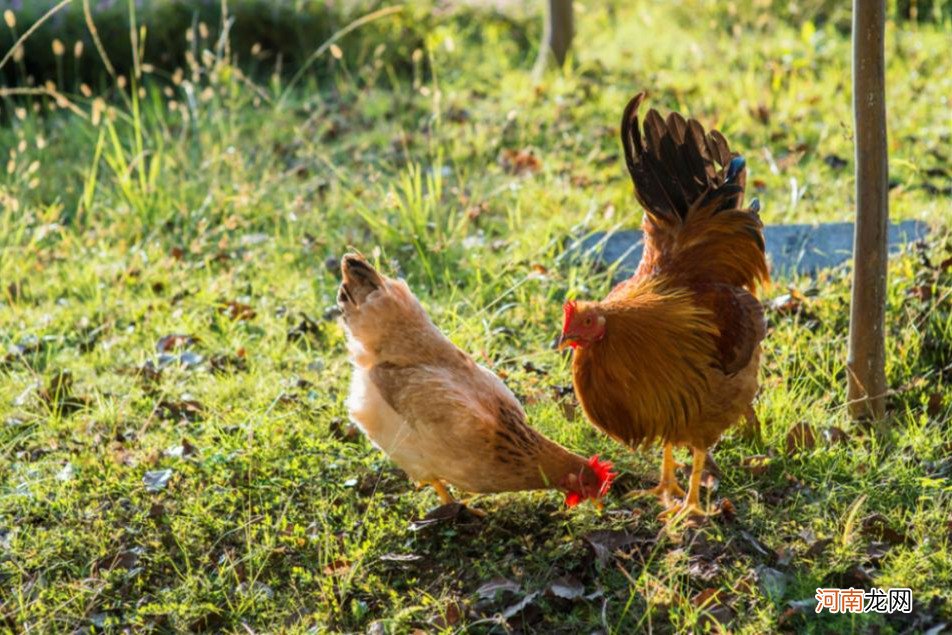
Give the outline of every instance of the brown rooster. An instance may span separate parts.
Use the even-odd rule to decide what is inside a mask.
[[[444,503],[454,502],[444,483],[474,494],[552,488],[565,492],[567,505],[572,506],[586,498],[599,498],[607,492],[612,480],[611,463],[600,461],[597,456],[587,460],[561,447],[526,424],[524,411],[515,397],[495,374],[477,364],[438,330],[405,283],[380,275],[361,255],[349,254],[342,259],[343,281],[337,294],[354,368],[348,404],[352,418],[376,445],[418,483],[432,485]]]
[[[602,302],[567,302],[559,348],[574,347],[573,384],[587,417],[599,428],[631,448],[660,439],[664,446],[660,482],[652,491],[666,503],[685,494],[675,479],[674,446],[692,447],[694,460],[687,498],[664,513],[704,514],[699,501],[700,480],[707,450],[724,431],[751,411],[750,405],[757,390],[760,343],[766,333],[762,306],[754,296],[757,284],[769,281],[758,201],[742,208],[746,172],[744,159],[731,151],[724,137],[717,131],[706,133],[699,123],[672,112],[665,121],[653,108],[644,120],[644,135],[639,128],[638,109],[645,96],[642,92],[629,102],[622,119],[621,138],[637,198],[646,211],[643,222],[644,253],[635,275],[615,287]]]

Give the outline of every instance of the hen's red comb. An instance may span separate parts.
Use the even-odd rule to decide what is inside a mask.
[[[604,496],[609,490],[613,481],[618,474],[612,471],[614,464],[610,461],[601,461],[597,454],[589,458],[588,465],[593,471],[598,479],[599,485],[598,497]]]
[[[574,299],[563,304],[564,321],[563,326],[563,331],[567,328],[573,319],[576,313],[577,309],[577,303]]]

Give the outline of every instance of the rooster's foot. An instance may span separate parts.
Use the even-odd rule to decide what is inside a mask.
[[[677,482],[673,481],[667,482],[663,481],[656,486],[652,488],[641,490],[635,490],[627,495],[630,497],[654,496],[666,502],[672,497],[677,498],[681,498],[685,496],[685,491],[679,486]]]
[[[663,511],[658,515],[658,519],[664,521],[670,521],[678,518],[697,519],[704,519],[717,513],[709,511],[702,507],[699,503],[694,503],[685,501],[676,504]]]

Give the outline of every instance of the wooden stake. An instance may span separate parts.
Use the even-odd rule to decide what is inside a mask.
[[[856,217],[853,252],[854,258],[848,356],[848,396],[852,418],[881,422],[885,413],[885,344],[884,339],[887,262],[888,194],[888,156],[886,123],[884,55],[885,0],[853,0],[853,90],[856,185]]]

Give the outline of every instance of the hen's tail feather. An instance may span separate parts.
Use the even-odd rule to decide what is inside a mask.
[[[621,135],[627,166],[634,185],[636,197],[649,215],[656,237],[668,246],[665,256],[671,264],[682,270],[689,265],[706,268],[705,278],[752,288],[757,280],[768,280],[762,225],[758,216],[759,202],[747,209],[742,209],[746,179],[746,164],[743,157],[731,151],[727,141],[717,129],[706,132],[700,123],[672,111],[665,120],[654,108],[647,111],[643,123],[639,122],[638,111],[646,96],[643,91],[631,99],[623,113]],[[689,250],[692,258],[702,258],[689,263],[685,261]],[[735,253],[738,263],[727,263]],[[745,273],[737,276],[740,262]],[[712,262],[723,266],[710,268]]]
[[[342,283],[339,290],[338,297],[338,303],[349,303],[360,306],[369,294],[384,285],[384,280],[381,276],[366,260],[362,255],[355,253],[348,253],[341,260]]]

